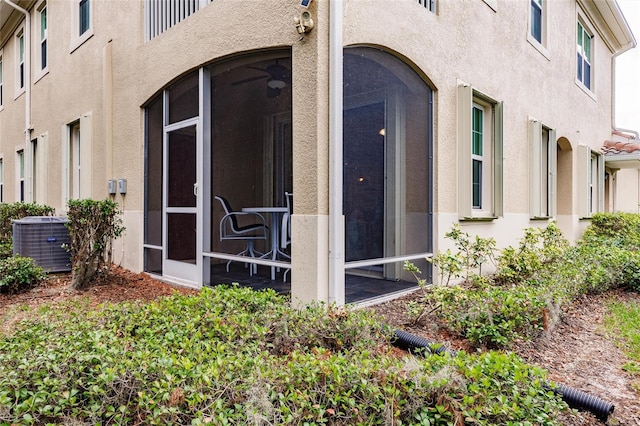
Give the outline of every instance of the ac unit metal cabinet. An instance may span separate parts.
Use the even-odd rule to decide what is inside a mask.
[[[69,243],[68,228],[64,225],[69,222],[67,218],[47,216],[29,216],[13,221],[13,254],[31,258],[47,272],[71,272],[71,255],[63,246]]]

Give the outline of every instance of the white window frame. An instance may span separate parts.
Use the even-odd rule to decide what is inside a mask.
[[[26,91],[26,74],[28,71],[26,68],[26,51],[27,47],[25,44],[25,34],[24,25],[22,25],[14,32],[16,65],[15,72],[16,76],[15,83],[15,98],[17,98]],[[22,56],[21,58],[20,45],[22,42]],[[20,85],[22,81],[22,86]]]
[[[595,71],[594,67],[595,61],[595,31],[587,24],[587,20],[585,19],[579,14],[576,23],[576,61],[579,56],[581,62],[580,66],[582,70],[582,75],[578,76],[578,62],[575,63],[576,68],[575,79],[577,85],[589,93],[594,93],[594,79]],[[589,65],[589,85],[585,85],[585,78],[584,65],[585,59]],[[590,41],[589,52],[589,57],[586,57],[588,52],[584,52],[584,37],[586,33]],[[582,44],[579,36],[579,32],[582,36]],[[583,31],[579,31],[581,27]]]
[[[548,14],[547,9],[549,0],[528,0],[528,22],[527,41],[543,55],[548,59],[550,59],[549,53],[547,49],[548,43],[548,31],[549,27],[548,22]],[[540,40],[537,40],[533,33],[534,28],[533,23],[534,18],[533,11],[536,7],[540,12]]]
[[[547,219],[555,216],[557,212],[557,144],[555,131],[538,120],[529,118],[529,175],[530,183],[529,187],[530,201],[530,215],[531,219]]]
[[[417,0],[419,4],[429,11],[435,13],[436,13],[436,0]]]
[[[604,155],[600,152],[591,149],[590,146],[578,145],[578,163],[579,211],[580,218],[589,218],[595,213],[604,211],[604,198],[605,174]]]
[[[0,49],[0,111],[4,109],[4,94],[5,96],[4,89],[4,70],[3,53],[3,49]]]
[[[89,2],[89,26],[87,30],[80,35],[80,7],[82,0],[70,0],[72,21],[70,48],[70,54],[74,51],[88,40],[94,35],[93,19],[95,11],[96,2],[91,2],[91,0],[85,0]]]
[[[63,179],[62,186],[62,198],[65,208],[70,199],[83,199],[92,197],[92,172],[91,167],[93,134],[92,115],[89,113],[83,115],[75,120],[62,126],[62,163],[63,168],[62,175]]]
[[[16,151],[16,201],[23,202],[27,201],[26,200],[25,171],[25,153],[24,149],[20,149]]]
[[[459,82],[458,87],[457,135],[458,161],[458,212],[460,220],[492,220],[503,215],[503,103],[496,100],[474,89],[471,85]],[[482,207],[478,208],[473,208],[473,181],[472,170],[473,166],[472,149],[472,112],[474,106],[483,108],[483,162]]]
[[[48,34],[50,20],[48,15],[48,5],[46,0],[42,0],[36,7],[37,25],[36,32],[37,30],[37,47],[36,51],[38,52],[36,61],[37,65],[37,70],[35,74],[34,82],[38,80],[43,76],[48,73],[49,67],[49,57]],[[42,20],[45,20],[44,32],[43,33]],[[44,51],[44,62],[43,59],[43,49]]]
[[[0,203],[5,201],[4,200],[4,160],[1,156],[0,159]]]

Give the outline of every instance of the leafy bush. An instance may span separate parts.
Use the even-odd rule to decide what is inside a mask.
[[[83,200],[68,200],[68,211],[69,247],[72,258],[72,279],[71,286],[76,289],[80,289],[89,285],[91,281],[103,274],[108,274],[111,263],[111,251],[113,239],[120,236],[124,231],[117,203],[111,200],[103,200],[99,201],[88,199]]]
[[[28,203],[19,202],[11,204],[5,203],[0,203],[0,259],[12,256],[13,246],[12,234],[13,235],[12,221],[28,216],[49,216],[54,214],[55,210],[51,207],[34,203]]]
[[[640,215],[636,214],[619,212],[615,213],[602,213],[594,214],[591,218],[589,227],[584,232],[582,239],[582,244],[596,244],[606,242],[607,245],[619,247],[634,250],[640,249]]]
[[[34,260],[28,257],[16,256],[12,256],[4,259],[0,259],[0,292],[6,292],[13,293],[25,290],[36,285],[46,277],[44,270],[34,262]]]
[[[88,312],[68,306],[42,313],[42,317],[21,325],[13,334],[0,338],[0,423],[27,424],[293,424],[442,425],[467,422],[477,424],[558,424],[554,416],[567,406],[545,386],[545,371],[527,365],[514,355],[493,353],[422,358],[398,357],[389,347],[381,324],[364,311],[317,306],[299,311],[290,308],[286,299],[272,291],[258,292],[245,288],[219,286],[194,296],[172,296],[147,305],[128,303]]]

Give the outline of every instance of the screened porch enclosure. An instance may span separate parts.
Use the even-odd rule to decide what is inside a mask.
[[[270,282],[282,292],[291,284],[291,241],[282,222],[283,216],[293,210],[294,201],[287,206],[287,193],[295,196],[293,162],[291,51],[286,50],[245,55],[205,66],[182,77],[154,97],[145,107],[144,271],[193,286],[210,285],[235,281],[255,286]],[[425,259],[432,249],[432,90],[411,68],[390,54],[373,48],[345,48],[344,62],[343,209],[345,224],[345,288],[348,302],[406,289],[417,284],[402,268],[404,259],[410,259],[427,274],[430,266]]]

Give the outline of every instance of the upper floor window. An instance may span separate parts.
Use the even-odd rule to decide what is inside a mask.
[[[537,42],[542,44],[543,40],[543,0],[530,0],[530,34]]]
[[[591,33],[587,30],[583,24],[579,21],[577,24],[577,80],[581,82],[587,89],[591,90],[592,72],[592,41],[593,37]]]
[[[24,31],[21,29],[16,36],[17,65],[17,90],[24,89],[25,85],[25,50]]]
[[[502,102],[498,102],[475,90],[467,84],[460,84],[458,88],[458,163],[459,176],[458,191],[459,215],[461,219],[491,219],[502,215],[503,207],[503,165],[502,161],[503,143],[503,123]]]
[[[72,23],[70,47],[70,52],[72,52],[93,36],[92,16],[95,12],[91,6],[91,0],[76,0],[68,3],[71,4]]]
[[[418,0],[418,3],[428,10],[432,12],[435,12],[436,10],[436,1],[434,0]]]
[[[40,70],[45,70],[47,67],[47,43],[48,33],[47,10],[46,3],[42,3],[42,5],[38,8],[39,28],[39,37],[40,53],[39,57],[40,63]]]
[[[79,36],[81,36],[90,29],[90,0],[79,0]]]

